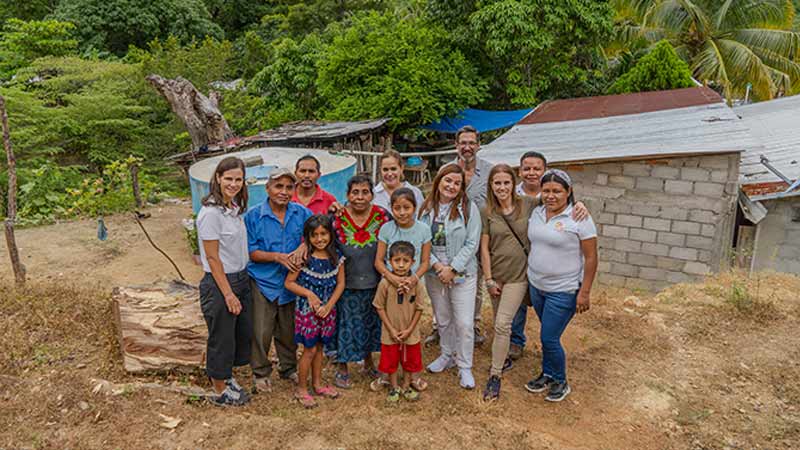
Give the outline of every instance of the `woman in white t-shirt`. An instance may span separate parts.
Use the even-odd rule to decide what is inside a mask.
[[[231,368],[250,364],[252,329],[251,309],[252,305],[249,277],[246,268],[249,260],[247,234],[243,216],[247,208],[247,190],[244,186],[245,168],[243,161],[235,157],[226,157],[219,162],[210,181],[210,193],[202,199],[202,205],[196,221],[201,260],[205,274],[199,285],[201,309],[208,328],[206,368],[216,394],[209,399],[213,404],[241,406],[249,401],[249,397],[233,377]]]
[[[399,188],[404,187],[411,190],[415,199],[416,205],[422,205],[424,198],[421,190],[404,179],[404,171],[405,165],[402,157],[399,152],[392,150],[387,150],[380,156],[379,165],[381,181],[374,187],[374,193],[373,204],[381,207],[388,211],[391,211],[391,195]]]
[[[584,221],[577,221],[572,218],[573,203],[572,181],[565,171],[550,168],[541,178],[541,200],[543,205],[535,208],[529,221],[528,232],[530,247],[527,272],[531,302],[541,323],[542,372],[538,378],[527,383],[525,387],[530,392],[548,391],[546,400],[556,402],[563,400],[571,391],[566,378],[566,357],[560,339],[575,312],[582,313],[590,308],[590,292],[598,265],[596,228],[591,217]]]

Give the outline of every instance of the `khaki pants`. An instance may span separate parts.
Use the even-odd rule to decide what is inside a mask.
[[[251,286],[253,301],[253,332],[251,362],[252,371],[257,378],[269,377],[272,371],[272,365],[268,356],[273,337],[279,362],[279,373],[282,378],[286,378],[296,371],[297,365],[297,346],[294,341],[294,316],[295,302],[279,306],[277,299],[271,302],[264,297],[255,282],[251,280]]]
[[[490,375],[501,376],[503,364],[508,355],[510,343],[511,328],[513,320],[523,300],[528,289],[528,282],[521,282],[519,283],[511,283],[503,285],[500,298],[491,297],[494,308],[495,320],[494,326],[495,332],[492,347],[492,363]]]

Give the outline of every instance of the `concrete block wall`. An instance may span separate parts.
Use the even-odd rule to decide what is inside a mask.
[[[767,215],[757,226],[753,259],[753,270],[772,270],[789,273],[800,274],[800,197],[790,197],[781,199],[771,200],[762,202],[768,211]]]
[[[695,280],[708,273],[718,271],[726,261],[731,247],[733,222],[738,184],[739,152],[719,155],[616,162],[562,166],[574,180],[576,198],[586,203],[597,225],[600,257],[599,282],[653,290],[675,283]]]

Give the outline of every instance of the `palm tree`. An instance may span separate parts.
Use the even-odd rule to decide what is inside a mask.
[[[800,90],[800,32],[792,30],[796,12],[792,0],[611,0],[617,14],[616,20],[617,42],[610,51],[636,50],[664,39],[669,40],[681,57],[689,64],[695,78],[718,85],[730,103],[733,98],[743,96],[748,84],[752,86],[753,96],[764,101],[780,94],[789,94]]]

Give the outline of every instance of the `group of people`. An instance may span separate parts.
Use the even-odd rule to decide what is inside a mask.
[[[505,164],[494,165],[482,184],[475,158],[480,148],[479,132],[466,126],[456,134],[457,159],[440,169],[427,196],[403,179],[404,162],[400,154],[389,150],[379,159],[381,180],[375,187],[369,177],[355,174],[347,184],[347,200],[343,206],[317,184],[322,171],[318,160],[309,154],[298,159],[294,172],[284,167],[272,171],[266,184],[267,200],[248,209],[244,162],[232,156],[219,162],[196,220],[204,274],[200,284],[201,308],[209,331],[206,368],[215,392],[210,401],[219,405],[244,405],[251,393],[270,392],[273,367],[267,355],[274,340],[279,377],[297,383],[294,398],[306,408],[316,407],[320,398],[336,398],[353,384],[348,364],[360,363],[373,391],[388,388],[389,402],[417,400],[428,384],[423,378],[421,312],[431,304],[440,353],[426,368],[433,375],[457,367],[460,387],[474,389],[473,352],[484,287],[492,301],[494,324],[491,369],[482,395],[486,402],[499,399],[502,375],[513,366],[514,347],[522,349],[528,306],[532,306],[541,323],[542,372],[524,386],[530,392],[546,392],[546,401],[561,401],[570,393],[561,336],[574,314],[590,309],[590,294],[598,263],[595,225],[582,203],[575,203],[569,174],[557,169],[546,170],[546,157],[533,151],[522,155],[518,172]],[[249,364],[253,370],[253,388],[249,393],[234,379],[232,368]],[[325,383],[321,374],[324,355],[337,364],[332,386]],[[380,352],[377,369],[372,357]]]

